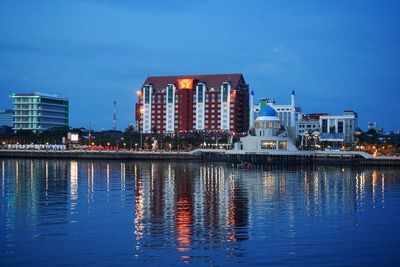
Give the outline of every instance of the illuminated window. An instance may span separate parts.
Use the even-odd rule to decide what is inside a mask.
[[[261,149],[276,149],[276,141],[270,140],[262,140],[261,143]]]
[[[279,144],[279,149],[283,150],[287,150],[287,141],[279,141],[279,142],[278,146]]]

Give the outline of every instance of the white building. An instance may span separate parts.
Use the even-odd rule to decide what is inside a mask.
[[[281,124],[287,131],[290,138],[295,139],[296,131],[296,123],[301,115],[301,107],[296,107],[295,98],[295,92],[293,89],[291,96],[291,103],[289,104],[277,105],[273,99],[265,99],[267,98],[260,99],[259,105],[252,105],[254,100],[250,99],[250,105],[253,106],[253,112],[250,114],[254,116],[254,111],[256,114],[260,110],[264,102],[271,107],[277,112],[277,116],[280,120]],[[252,120],[254,119],[250,118],[250,126],[252,126]]]
[[[280,150],[289,150],[293,151],[297,150],[290,138],[288,138],[287,132],[282,125],[277,113],[271,106],[267,105],[262,107],[258,112],[258,116],[255,121],[253,127],[248,136],[241,138],[239,143],[236,145],[235,149],[247,151],[257,151]]]
[[[344,112],[344,115],[336,115],[334,116],[330,115],[324,116],[320,116],[320,123],[321,127],[320,132],[320,142],[340,142],[343,144],[349,145],[353,144],[355,140],[354,135],[355,130],[357,127],[357,118],[358,116],[356,112],[349,110]]]
[[[300,118],[299,119],[296,123],[296,138],[303,135],[307,133],[320,132],[320,116],[327,116],[330,114],[326,113],[312,113],[310,114],[301,114]]]
[[[318,121],[312,121],[300,120],[297,122],[296,133],[296,137],[303,135],[305,133],[310,132],[308,133],[317,132],[315,131],[319,132],[320,130],[320,122]]]

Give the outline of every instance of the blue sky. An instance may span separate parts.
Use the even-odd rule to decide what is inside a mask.
[[[400,90],[400,4],[395,1],[134,1],[127,3],[120,1],[2,1],[0,5],[0,109],[11,107],[10,93],[35,91],[59,94],[70,99],[70,124],[74,127],[89,127],[89,121],[94,129],[112,129],[113,100],[117,101],[118,128],[123,129],[134,119],[134,105],[136,101],[136,92],[148,75],[210,74],[215,73],[242,73],[257,97],[272,97],[279,103],[289,103],[291,90],[296,89],[297,101],[305,113],[324,112],[341,115],[344,109],[353,109],[359,113],[359,126],[365,130],[368,121],[375,121],[386,130],[400,130],[400,124],[397,117],[400,112],[399,98]]]

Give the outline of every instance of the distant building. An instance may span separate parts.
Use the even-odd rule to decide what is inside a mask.
[[[355,142],[354,132],[357,127],[358,116],[356,112],[349,110],[348,111],[344,111],[344,115],[337,115],[333,116],[329,115],[325,116],[320,116],[320,123],[321,127],[320,132],[320,141],[322,142],[326,141],[327,142],[339,142],[343,144],[350,145]]]
[[[22,130],[31,130],[36,132],[41,131],[56,127],[68,127],[69,109],[69,102],[67,99],[58,97],[58,95],[52,95],[40,93],[18,93],[10,95],[13,100],[13,131]]]
[[[147,78],[138,94],[138,102],[136,106],[136,119],[138,123],[140,131],[144,133],[170,133],[198,131],[222,131],[236,133],[242,133],[248,131],[249,107],[249,87],[246,83],[242,74],[219,74],[215,75],[196,75],[174,76],[159,76]]]
[[[4,109],[6,110],[0,110],[0,126],[5,126],[12,127],[13,125],[13,111],[9,109]]]
[[[320,130],[320,116],[327,116],[330,114],[326,113],[312,113],[310,114],[302,114],[296,124],[296,137],[300,136],[305,133],[310,132],[310,133],[315,132],[319,132]]]
[[[379,128],[377,122],[368,122],[368,130],[372,129],[376,131],[378,134],[382,134],[383,132],[383,128]]]

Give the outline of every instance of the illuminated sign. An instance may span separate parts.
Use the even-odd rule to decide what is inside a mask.
[[[79,135],[74,133],[72,133],[71,136],[71,141],[74,142],[78,142],[79,138]]]
[[[78,142],[79,140],[79,134],[75,133],[68,133],[68,139],[72,142]]]
[[[178,89],[192,89],[193,87],[193,80],[195,79],[178,79]]]

